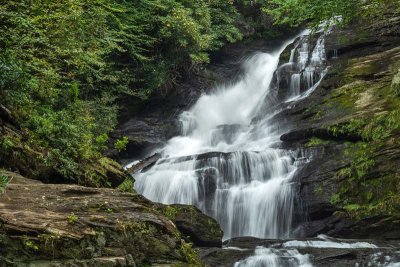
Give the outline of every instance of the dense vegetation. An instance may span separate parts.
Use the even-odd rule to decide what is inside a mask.
[[[322,22],[326,21],[337,24],[339,23],[346,24],[355,19],[364,19],[383,15],[388,9],[396,8],[400,8],[399,1],[395,0],[310,0],[267,0],[265,1],[261,1],[263,4],[263,10],[272,15],[275,19],[276,23],[283,24],[287,24],[295,26],[307,23],[313,27],[317,26]]]
[[[262,7],[265,12],[272,15],[278,24],[300,25],[306,21],[313,25],[338,15],[343,15],[343,21],[347,22],[360,14],[377,13],[382,5],[390,5],[396,2],[388,0],[355,1],[339,0],[268,0],[260,1],[238,0],[133,0],[117,1],[95,0],[47,1],[7,0],[0,3],[0,103],[10,110],[24,131],[23,139],[12,134],[2,136],[0,140],[3,162],[10,156],[18,157],[15,151],[23,143],[24,149],[35,151],[35,157],[45,165],[53,167],[64,178],[75,180],[79,177],[93,175],[81,166],[99,161],[108,144],[108,135],[116,126],[118,110],[117,99],[129,96],[144,99],[156,90],[164,92],[175,85],[184,74],[195,71],[204,63],[209,62],[209,52],[220,48],[227,43],[243,38],[238,26],[239,8],[258,9]],[[123,138],[112,145],[118,150],[123,150],[127,140]]]
[[[171,87],[183,73],[195,70],[201,63],[208,62],[208,52],[219,48],[228,42],[233,42],[241,38],[241,34],[234,24],[239,14],[231,1],[146,0],[116,1],[93,0],[49,1],[8,0],[0,3],[0,91],[1,103],[9,109],[26,132],[25,141],[32,149],[42,152],[39,157],[46,165],[54,166],[63,177],[74,179],[83,174],[80,165],[99,159],[108,141],[108,133],[115,127],[117,116],[116,98],[129,95],[145,99],[153,90]],[[1,142],[3,150],[13,151],[22,141],[18,138],[3,136]],[[119,151],[127,140],[121,140],[114,145]]]

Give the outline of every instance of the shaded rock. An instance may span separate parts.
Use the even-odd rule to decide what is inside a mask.
[[[115,161],[108,158],[101,158],[98,163],[97,165],[94,165],[98,178],[96,179],[102,179],[103,181],[101,182],[103,186],[109,184],[112,188],[116,188],[124,182],[125,180],[130,178],[129,173],[123,169],[121,165]]]
[[[220,227],[216,220],[204,214],[197,208],[193,206],[181,205],[175,204],[173,205],[163,206],[159,208],[160,211],[173,221],[181,233],[185,236],[189,237],[188,241],[193,242],[194,246],[205,247],[222,247],[222,242],[223,232]]]
[[[334,133],[331,131],[327,129],[301,129],[299,130],[295,130],[284,134],[280,137],[281,141],[290,142],[306,140],[315,137],[322,139],[335,140],[342,140],[349,141],[353,142],[362,140],[362,137],[358,135],[353,134],[341,133]]]
[[[126,136],[128,140],[127,148],[123,151],[119,152],[114,149],[110,150],[106,153],[106,156],[123,158],[128,160],[131,158],[137,158],[145,155],[149,151],[165,143],[170,138],[180,132],[179,125],[176,121],[165,118],[161,120],[154,118],[143,118],[145,119],[132,118],[120,125],[110,136],[112,143],[116,140]]]

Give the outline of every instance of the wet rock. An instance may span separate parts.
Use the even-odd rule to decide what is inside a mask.
[[[136,118],[132,118],[120,125],[119,125],[117,130],[113,132],[110,136],[112,144],[116,140],[127,136],[129,141],[125,150],[120,152],[114,149],[107,151],[106,155],[111,157],[123,159],[135,158],[143,156],[147,152],[165,143],[170,138],[180,132],[179,125],[177,121],[164,118],[161,120],[154,118],[146,118],[142,119]]]
[[[298,256],[306,256],[311,265],[317,267],[323,267],[327,266],[332,267],[377,266],[382,266],[398,262],[400,258],[398,243],[367,240],[345,240],[328,238],[327,236],[319,238],[294,240],[273,240],[244,237],[231,239],[224,242],[224,248],[220,249],[215,248],[211,249],[201,249],[199,253],[203,261],[209,266],[232,266],[237,262],[245,259],[255,254],[255,248],[269,248],[269,252],[275,255],[262,254],[260,250],[257,255],[260,264],[264,255],[265,263],[280,255],[283,255],[282,261],[292,258],[292,262],[298,262]]]
[[[387,114],[399,108],[390,85],[399,66],[400,19],[397,14],[387,14],[387,19],[383,21],[375,21],[370,24],[356,24],[346,28],[336,29],[324,39],[329,61],[329,71],[320,85],[310,96],[295,103],[290,108],[276,116],[275,120],[281,120],[292,127],[281,137],[283,148],[302,151],[311,161],[299,170],[295,176],[299,198],[297,210],[307,215],[297,229],[296,234],[309,237],[324,233],[337,237],[398,239],[399,235],[394,226],[398,223],[399,213],[395,208],[390,212],[383,209],[373,212],[361,213],[362,206],[382,204],[386,194],[393,190],[397,180],[399,156],[395,156],[399,149],[398,143],[393,141],[398,139],[397,131],[381,133],[389,138],[380,137],[375,142],[361,137],[366,129],[354,124],[358,121],[367,121],[382,114]],[[340,174],[345,171],[355,171],[356,162],[363,160],[360,154],[376,163],[359,182]],[[363,152],[353,148],[363,143],[368,148]],[[360,211],[351,211],[352,206],[343,205],[344,200]],[[382,185],[380,190],[375,189],[374,183]],[[370,200],[366,200],[366,196],[373,194]],[[346,130],[337,130],[346,125]],[[338,58],[333,57],[337,52]]]
[[[146,169],[151,167],[152,166],[161,158],[161,154],[157,153],[154,154],[142,160],[126,169],[126,171],[132,174],[137,172],[141,170],[146,170]]]

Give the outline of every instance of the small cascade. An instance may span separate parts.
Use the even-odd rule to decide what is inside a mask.
[[[388,254],[389,253],[381,252],[376,252],[369,256],[369,261],[366,266],[385,267],[400,267],[400,251],[396,251],[396,252]],[[356,263],[356,267],[362,267],[366,265],[362,263]]]
[[[338,57],[338,51],[339,50],[335,49],[334,48],[333,53],[332,59],[337,59]]]
[[[181,114],[182,134],[171,139],[161,151],[162,157],[152,168],[134,175],[136,179],[135,186],[138,192],[153,201],[168,204],[174,203],[195,205],[207,214],[218,220],[224,232],[224,239],[241,236],[252,236],[262,238],[285,238],[290,236],[294,220],[293,215],[295,197],[292,183],[292,179],[297,169],[306,161],[302,159],[298,160],[295,152],[279,149],[280,137],[283,133],[282,126],[271,119],[281,110],[278,105],[290,101],[296,101],[310,94],[315,88],[324,75],[325,61],[324,34],[320,34],[315,44],[311,44],[312,38],[308,36],[309,32],[305,31],[301,35],[286,43],[275,53],[257,53],[244,62],[244,74],[240,80],[233,84],[217,87],[212,93],[201,96],[191,109]],[[283,98],[276,97],[278,88],[274,84],[274,77],[279,81],[286,79],[279,73],[282,68],[289,68],[290,80],[286,87],[287,96]],[[290,45],[292,47],[289,61],[278,68],[280,54]],[[267,106],[268,112],[262,109]]]
[[[310,36],[307,34],[302,36],[298,42],[291,51],[290,59],[288,63],[279,67],[277,74],[277,88],[286,88],[284,83],[282,87],[282,81],[288,81],[289,89],[287,101],[288,102],[301,99],[308,96],[318,85],[326,73],[327,69],[326,66],[325,33],[321,31],[314,47],[310,45]]]
[[[300,92],[301,74],[297,73],[293,73],[291,77],[290,88],[290,92],[291,96],[295,97],[296,96],[300,94]]]
[[[242,260],[238,261],[233,265],[236,267],[303,267],[322,266],[327,263],[326,258],[338,256],[339,258],[344,255],[353,254],[352,262],[347,262],[340,266],[369,267],[369,266],[380,267],[396,267],[400,266],[400,251],[386,243],[374,244],[367,240],[352,240],[336,239],[324,235],[320,235],[316,238],[308,240],[292,240],[280,242],[276,240],[266,245],[257,247],[252,255]],[[234,249],[239,250],[241,248],[234,247],[226,247],[225,249],[230,250]],[[329,266],[337,266],[331,263]]]
[[[309,256],[300,254],[296,249],[284,250],[286,249],[276,249],[260,247],[257,247],[254,255],[247,258],[241,261],[235,263],[234,267],[310,267],[314,266],[310,263]]]

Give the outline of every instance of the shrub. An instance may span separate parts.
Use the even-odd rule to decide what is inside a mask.
[[[31,148],[43,155],[37,158],[55,169],[63,178],[78,181],[85,175],[85,165],[94,164],[101,156],[101,152],[105,150],[109,133],[114,129],[117,121],[117,99],[127,95],[145,99],[153,90],[170,88],[182,73],[195,70],[203,63],[208,62],[208,52],[220,48],[227,42],[234,42],[242,37],[235,25],[238,13],[232,1],[137,0],[117,1],[95,0],[47,1],[10,0],[0,5],[0,84],[0,93],[2,104],[8,107],[20,123],[26,134],[24,138]],[[116,149],[122,151],[126,148],[127,138],[116,141]]]
[[[5,192],[6,186],[8,185],[9,181],[9,177],[5,175],[0,175],[0,194]]]
[[[72,212],[68,217],[68,223],[72,225],[75,225],[76,224],[78,220],[78,216],[76,215],[74,215],[76,214]]]
[[[117,140],[114,145],[115,149],[116,149],[120,152],[126,149],[127,145],[129,142],[128,136],[127,138],[126,136],[122,138]]]

